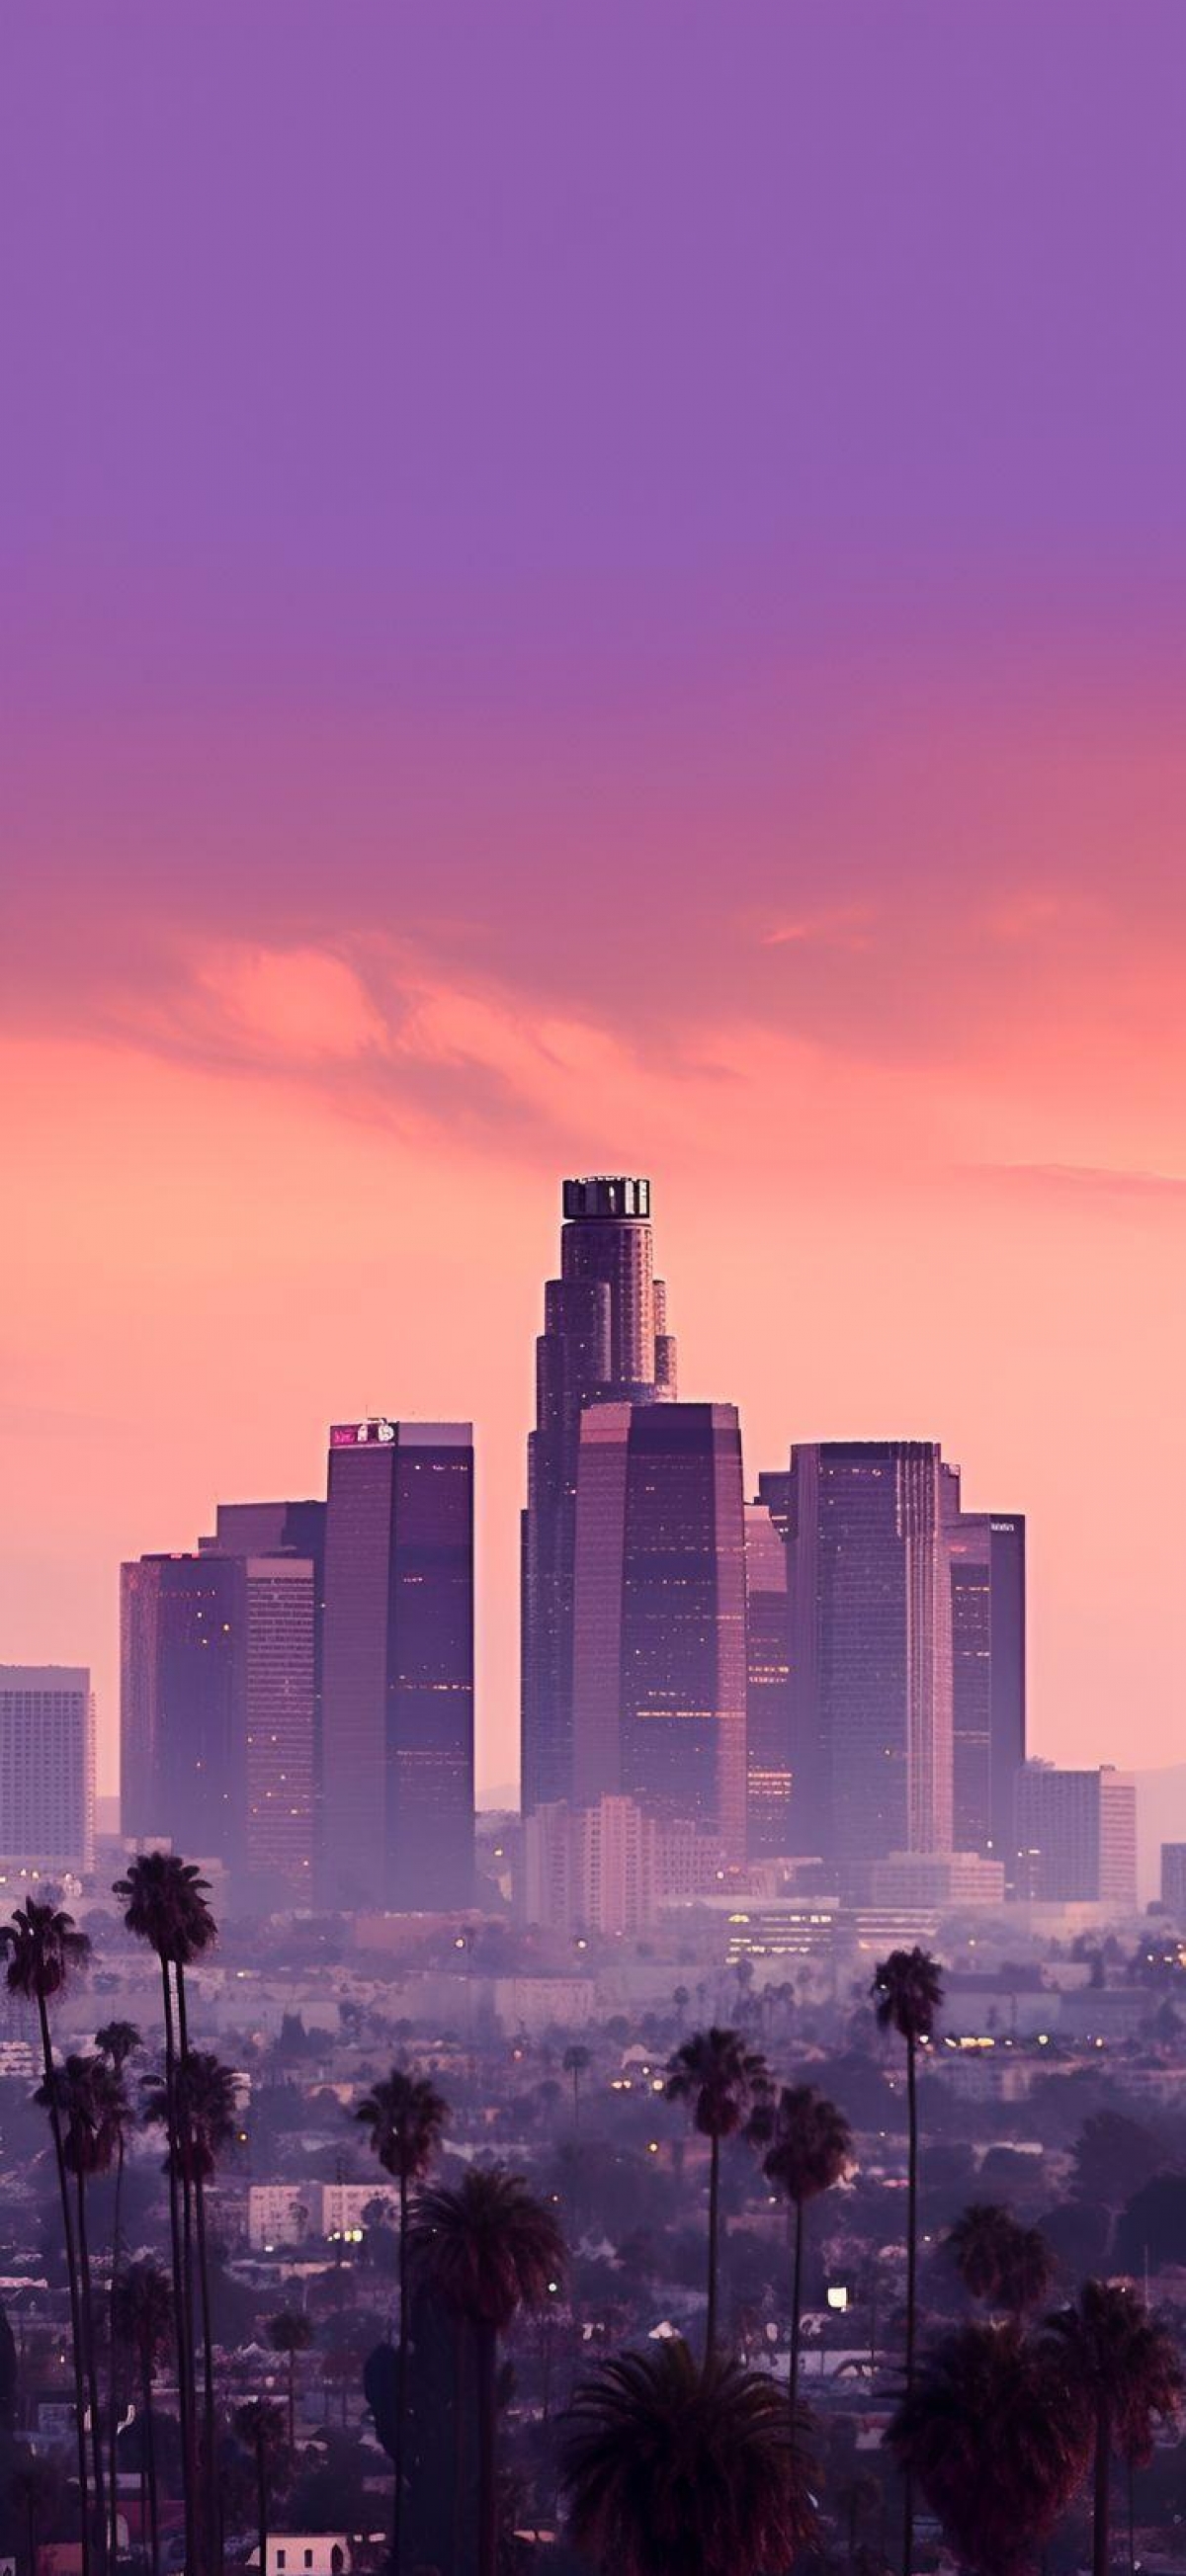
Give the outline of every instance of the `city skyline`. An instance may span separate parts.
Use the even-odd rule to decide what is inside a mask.
[[[11,1118],[0,1622],[11,1655],[93,1665],[107,1781],[115,1732],[113,1564],[201,1528],[218,1492],[312,1491],[322,1424],[381,1403],[477,1422],[483,1453],[486,1784],[515,1769],[517,1538],[538,1281],[551,1269],[552,1179],[571,1168],[654,1172],[688,1396],[739,1403],[751,1460],[782,1456],[789,1438],[940,1438],[980,1502],[1005,1494],[1030,1522],[1034,1741],[1060,1760],[1108,1758],[1118,1712],[1143,1764],[1177,1752],[1186,1677],[1173,1623],[1176,1502],[1186,1476],[1179,1282],[1186,1239],[1186,786],[1180,738],[1186,367],[1172,331],[1186,184],[1166,64],[1181,18],[1158,2],[1124,22],[1088,2],[978,13],[966,54],[934,0],[891,35],[878,13],[755,11],[675,42],[670,14],[607,6],[560,51],[529,12],[398,15],[361,1],[348,65],[328,19],[297,43],[273,0],[244,20],[217,0],[201,16],[72,31],[25,10],[8,35],[3,107],[10,238],[36,245],[38,292],[14,299],[5,487],[3,1080]],[[1105,1507],[1108,1461],[1141,1460],[1142,1513]]]

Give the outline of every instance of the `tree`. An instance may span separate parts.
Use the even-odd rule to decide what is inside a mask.
[[[1022,2225],[1006,2209],[995,2203],[973,2203],[966,2209],[950,2231],[947,2242],[968,2295],[1017,2316],[1041,2304],[1049,2294],[1057,2267],[1055,2255],[1039,2228]]]
[[[1138,2188],[1165,2167],[1169,2160],[1159,2138],[1146,2124],[1114,2110],[1106,2109],[1091,2114],[1084,2124],[1073,2153],[1072,2192],[1083,2201],[1099,2201],[1115,2214]]]
[[[1139,2275],[1147,2264],[1155,2270],[1179,2262],[1186,2239],[1186,2175],[1164,2171],[1153,2176],[1133,2192],[1118,2221],[1115,2242],[1115,2260],[1118,2270],[1129,2275]]]
[[[185,1970],[213,1944],[218,1932],[208,1901],[209,1886],[196,1867],[174,1853],[155,1851],[138,1856],[112,1890],[124,1905],[124,1927],[154,1950],[161,1970],[169,2153],[167,2157],[179,2411],[182,2446],[187,2576],[192,2576],[198,2562],[196,2427],[193,2380],[193,2343],[190,2190],[180,2111],[178,2072],[189,2056]]]
[[[409,2188],[424,2179],[448,2118],[448,2105],[427,2077],[395,2065],[388,2078],[376,2084],[356,2107],[355,2118],[368,2129],[372,2148],[384,2170],[397,2181],[399,2193],[399,2340],[397,2358],[397,2456],[394,2467],[392,2576],[401,2576],[402,2504],[405,2477],[404,2448],[407,2420],[407,2365],[409,2338],[408,2260],[409,2246]]]
[[[685,2105],[698,2132],[710,2140],[709,2183],[708,2295],[705,2343],[706,2356],[715,2349],[718,2299],[720,2141],[741,2131],[769,2090],[770,2080],[765,2059],[734,2030],[712,2027],[693,2035],[677,2049],[668,2064],[665,2089],[666,2099]]]
[[[918,2485],[968,2576],[1021,2576],[1071,2500],[1087,2465],[1090,2437],[1087,2410],[1077,2393],[1065,2359],[1050,2337],[1026,2337],[1015,2319],[1001,2325],[969,2323],[945,2335],[925,2355],[884,2436],[910,2488]]]
[[[521,2177],[496,2167],[470,2169],[456,2188],[432,2187],[420,2191],[411,2223],[410,2243],[426,2282],[452,2312],[469,2325],[476,2343],[479,2487],[479,2576],[496,2576],[498,2536],[496,2445],[498,2341],[521,2307],[538,2308],[556,2291],[563,2274],[566,2250],[553,2213],[534,2197]]]
[[[16,2462],[8,2481],[8,2501],[24,2527],[27,2576],[38,2576],[40,2534],[57,2505],[58,2483],[51,2463],[30,2452]]]
[[[793,2212],[793,2249],[789,2393],[792,2415],[797,2408],[801,2335],[802,2269],[805,2207],[809,2201],[834,2187],[846,2174],[852,2158],[852,2136],[847,2120],[835,2104],[811,2085],[781,2088],[775,2103],[764,2096],[751,2115],[750,2132],[755,2144],[765,2147],[762,2172],[783,2193]]]
[[[917,2061],[919,2046],[930,2042],[943,1997],[940,1969],[929,1953],[916,1945],[911,1951],[895,1950],[877,1968],[871,1989],[879,2030],[893,2029],[905,2043],[907,2071],[908,2162],[905,2381],[907,2396],[913,2385],[917,2328],[918,2160]],[[911,2472],[907,2455],[903,2497],[903,2576],[910,2576],[913,2548],[913,2505]]]
[[[1111,2463],[1114,2450],[1135,2462],[1151,2454],[1155,2424],[1177,2422],[1186,2383],[1176,2346],[1167,2328],[1124,2283],[1089,2280],[1082,2286],[1077,2303],[1055,2312],[1047,2321],[1049,2338],[1060,2354],[1070,2382],[1091,2424],[1093,2451],[1093,2576],[1108,2576],[1110,2558]]]
[[[297,2354],[308,2350],[314,2341],[311,2320],[301,2311],[283,2310],[269,2320],[269,2335],[274,2350],[287,2357],[287,2436],[290,2462],[295,2459],[295,2367]]]
[[[560,2430],[560,2471],[575,2546],[620,2576],[758,2576],[766,2569],[786,2566],[813,2536],[814,2519],[794,2423],[774,2382],[710,2351],[699,2365],[682,2339],[673,2338],[653,2349],[616,2355],[576,2389]]]
[[[136,2367],[143,2416],[142,2485],[146,2482],[150,2529],[152,2576],[160,2576],[160,2543],[153,2396],[153,2384],[157,2366],[169,2346],[173,2327],[172,2299],[167,2275],[150,2259],[141,2259],[130,2264],[120,2275],[114,2302],[114,2326],[117,2339],[133,2358]]]
[[[95,2034],[95,2048],[110,2070],[115,2084],[113,2123],[115,2132],[116,2178],[112,2228],[108,2323],[108,2446],[110,2493],[109,2559],[114,2569],[118,2553],[116,2449],[118,2429],[118,2379],[116,2361],[115,2308],[122,2248],[121,2229],[125,2156],[131,2113],[126,2087],[126,2069],[129,2061],[143,2046],[139,2030],[127,2020],[114,2019]]]
[[[42,2107],[50,2107],[56,2093],[66,2169],[74,2179],[82,2355],[90,2403],[93,2485],[100,2555],[105,2554],[108,2541],[102,2435],[87,2209],[87,2183],[110,2170],[128,2114],[123,2079],[98,2052],[88,2055],[71,2055],[42,2082],[35,2098]]]
[[[11,1921],[0,1929],[0,1948],[6,1960],[5,1980],[8,1991],[34,2006],[38,2017],[44,2081],[57,2168],[71,2320],[80,2512],[82,2576],[89,2576],[90,2542],[86,2434],[86,2400],[78,2267],[48,2009],[89,1962],[91,1944],[68,1913],[31,1898],[14,1910]]]
[[[574,2126],[579,2126],[580,2116],[580,2085],[582,2076],[586,2073],[591,2062],[591,2052],[586,2044],[575,2042],[565,2048],[562,2062],[564,2071],[571,2075],[572,2081]]]
[[[255,2475],[260,2576],[267,2576],[267,2544],[271,2482],[284,2447],[284,2428],[282,2410],[274,2402],[257,2398],[246,2401],[235,2410],[234,2429],[236,2436],[251,2456]]]

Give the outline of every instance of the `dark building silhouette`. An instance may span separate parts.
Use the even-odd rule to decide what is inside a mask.
[[[1026,1755],[1026,1648],[1025,1521],[1021,1515],[962,1512],[958,1470],[946,1469],[952,1616],[953,1834],[955,1849],[994,1857],[1005,1863],[1008,1885],[1013,1885],[1014,1814],[1018,1775]]]
[[[373,1419],[331,1431],[325,1565],[320,1883],[324,1903],[407,1911],[463,1907],[472,1899],[474,1850],[473,1441],[468,1423],[402,1423]]]
[[[315,1681],[315,1569],[311,1559],[292,1553],[217,1554],[207,1543],[195,1555],[146,1557],[122,1568],[121,1810],[124,1833],[166,1839],[190,1855],[221,1860],[229,1870],[237,1904],[286,1906],[310,1904],[313,1886]]]
[[[768,1502],[760,1500],[745,1509],[747,1665],[747,1846],[750,1859],[783,1856],[792,1850],[792,1697],[791,1693],[789,1563],[785,1533]]]
[[[573,1581],[577,1468],[582,1408],[612,1395],[642,1405],[675,1397],[676,1345],[666,1329],[665,1286],[654,1277],[649,1182],[641,1177],[597,1177],[564,1182],[560,1277],[545,1285],[545,1328],[536,1345],[536,1424],[528,1443],[528,1500],[522,1519],[521,1630],[522,1799],[524,1810],[571,1798],[573,1784]]]
[[[684,1819],[719,1834],[730,1858],[744,1859],[746,1839],[745,1529],[740,1433],[732,1405],[614,1402],[588,1406],[581,1419],[575,1531],[573,1739],[573,1802],[584,1807],[621,1793],[654,1815]]]
[[[857,1893],[874,1862],[896,1852],[944,1852],[952,1846],[951,1584],[946,1538],[944,1472],[937,1444],[889,1441],[806,1444],[792,1451],[788,1513],[791,1555],[792,1819],[795,1851],[821,1855]]]

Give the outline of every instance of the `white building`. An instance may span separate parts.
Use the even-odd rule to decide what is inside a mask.
[[[311,2183],[251,2185],[248,2190],[247,2233],[251,2250],[266,2252],[302,2244],[310,2236],[319,2234],[321,2184]]]
[[[0,1869],[11,1882],[14,1872],[87,1875],[94,1865],[94,1706],[87,1668],[0,1666]]]
[[[628,1795],[610,1794],[583,1808],[551,1803],[540,1807],[526,1820],[524,1830],[524,1908],[527,1921],[560,1931],[586,1931],[605,1938],[634,1935],[650,1927],[665,1904],[686,1902],[719,1884],[724,1872],[720,1841],[691,1822],[659,1820]]]

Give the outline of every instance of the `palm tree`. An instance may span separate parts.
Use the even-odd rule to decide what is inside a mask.
[[[108,2323],[109,2411],[108,2444],[110,2495],[109,2557],[112,2568],[116,2563],[118,2546],[117,2495],[118,2380],[116,2362],[115,2310],[121,2250],[121,2217],[126,2143],[131,2114],[125,2079],[127,2063],[143,2046],[139,2030],[128,2021],[116,2019],[104,2025],[95,2035],[95,2047],[115,2078],[112,2115],[115,2134],[116,2176],[112,2236]]]
[[[151,2549],[152,2576],[160,2576],[160,2546],[154,2417],[152,2397],[156,2367],[171,2343],[173,2323],[171,2294],[167,2275],[150,2259],[141,2259],[130,2264],[120,2275],[114,2302],[114,2321],[117,2340],[132,2357],[137,2368],[143,2419],[141,2459],[142,2491],[147,2487]]]
[[[698,2365],[683,2339],[673,2338],[652,2350],[616,2355],[576,2389],[560,2430],[560,2475],[568,2497],[570,2530],[577,2549],[621,2576],[760,2576],[760,2571],[787,2566],[814,2534],[814,2519],[794,2423],[774,2382],[712,2352]]]
[[[905,2041],[907,2072],[908,2157],[905,2388],[908,2397],[913,2385],[917,2328],[918,2152],[917,2063],[919,2045],[930,2042],[944,1995],[939,1967],[929,1953],[916,1945],[911,1951],[895,1950],[877,1968],[871,1989],[880,2030],[892,2029]],[[903,2508],[903,2576],[910,2576],[913,2547],[913,2508],[912,2475],[907,2455],[904,2479]]]
[[[197,2501],[196,2426],[193,2393],[193,2335],[190,2248],[190,2202],[180,2125],[177,2077],[179,2060],[189,2057],[184,1976],[186,1968],[214,1942],[217,1928],[208,1904],[209,1883],[177,1854],[155,1851],[138,1856],[112,1890],[124,1905],[124,1926],[153,1949],[160,1963],[165,2047],[165,2077],[170,2145],[168,2164],[174,2312],[182,2450],[187,2576],[197,2565],[196,2505]]]
[[[86,2401],[78,2268],[48,2008],[90,1960],[90,1938],[76,1929],[72,1917],[51,1902],[41,1903],[31,1898],[15,1909],[10,1923],[0,1927],[0,1947],[7,1962],[5,1980],[8,1991],[35,2005],[38,2016],[45,2086],[58,2175],[71,2318],[80,2512],[82,2576],[89,2576],[90,2546],[86,2435]]]
[[[740,2131],[769,2090],[770,2080],[764,2056],[752,2050],[737,2031],[713,2027],[695,2034],[680,2046],[669,2062],[665,2090],[667,2100],[683,2103],[690,2111],[696,2130],[710,2140],[708,2290],[705,2348],[706,2357],[715,2349],[718,2289],[719,2206],[719,2161],[721,2140]]]
[[[884,2436],[912,2490],[916,2481],[968,2576],[1021,2576],[1075,2493],[1088,2460],[1089,2416],[1053,2337],[1026,2337],[1016,2319],[1003,2324],[969,2323],[944,2336],[924,2357]]]
[[[257,2526],[260,2576],[267,2576],[268,2504],[272,2475],[283,2450],[284,2430],[282,2411],[273,2401],[255,2398],[244,2402],[235,2410],[234,2429],[237,2437],[252,2456],[256,2480]]]
[[[288,2358],[287,2418],[288,2451],[291,2462],[295,2457],[295,2371],[296,2355],[309,2349],[313,2341],[313,2327],[307,2315],[297,2309],[278,2312],[269,2322],[269,2335],[274,2350]]]
[[[580,2085],[582,2076],[586,2073],[591,2062],[591,2052],[586,2044],[575,2042],[565,2048],[562,2062],[564,2071],[572,2077],[574,2127],[579,2127],[580,2117]]]
[[[393,2576],[401,2576],[402,2502],[407,2401],[407,2366],[409,2333],[408,2262],[409,2240],[409,2187],[423,2181],[449,2115],[448,2106],[429,2079],[396,2065],[387,2079],[377,2083],[356,2107],[355,2118],[369,2130],[371,2146],[384,2170],[397,2181],[399,2193],[399,2339],[397,2359],[396,2414],[397,2445],[393,2505]]]
[[[208,2535],[212,2553],[217,2529],[217,2443],[214,2386],[213,2343],[206,2220],[206,2190],[221,2157],[233,2143],[237,2130],[237,2082],[233,2071],[210,2052],[189,2050],[176,2070],[175,2089],[184,2191],[194,2210],[201,2313],[203,2367],[203,2461]],[[151,2077],[143,2084],[145,2124],[161,2126],[169,2137],[170,2107],[167,2082]],[[173,2161],[170,2144],[166,2161]]]
[[[83,2364],[89,2392],[94,2496],[100,2558],[105,2554],[108,2542],[99,2387],[87,2213],[87,2183],[109,2172],[115,2157],[117,2138],[128,2115],[124,2083],[104,2057],[96,2054],[68,2056],[40,2086],[35,2097],[41,2107],[50,2107],[54,2098],[62,2131],[64,2162],[75,2183],[79,2295]]]
[[[1150,2456],[1155,2425],[1178,2421],[1186,2383],[1175,2343],[1165,2326],[1123,2282],[1086,2281],[1076,2304],[1055,2312],[1047,2321],[1048,2331],[1091,2424],[1093,2471],[1093,2576],[1107,2576],[1110,2560],[1111,2462],[1115,2448],[1134,2461]]]
[[[1039,2229],[1022,2225],[1008,2210],[998,2204],[978,2203],[970,2204],[951,2229],[947,2241],[962,2282],[970,2296],[1018,2317],[1041,2304],[1048,2295],[1057,2269],[1054,2253]]]
[[[57,2498],[58,2484],[51,2462],[29,2452],[17,2461],[8,2480],[7,2499],[15,2514],[23,2518],[26,2538],[26,2555],[28,2576],[37,2576],[39,2535],[42,2526],[54,2508]]]
[[[479,2499],[478,2576],[495,2576],[498,2542],[496,2451],[496,2382],[498,2341],[521,2307],[540,2308],[557,2289],[565,2262],[565,2246],[553,2212],[534,2197],[521,2177],[496,2167],[469,2170],[456,2188],[432,2187],[419,2192],[410,2228],[410,2247],[429,2286],[449,2309],[473,2329],[477,2352]]]
[[[853,2145],[849,2123],[836,2105],[811,2085],[781,2088],[776,2103],[764,2098],[750,2117],[750,2134],[756,2144],[764,2146],[763,2172],[780,2188],[794,2212],[790,2372],[789,2391],[792,2415],[797,2407],[801,2332],[801,2293],[805,2204],[842,2181],[852,2160]]]

